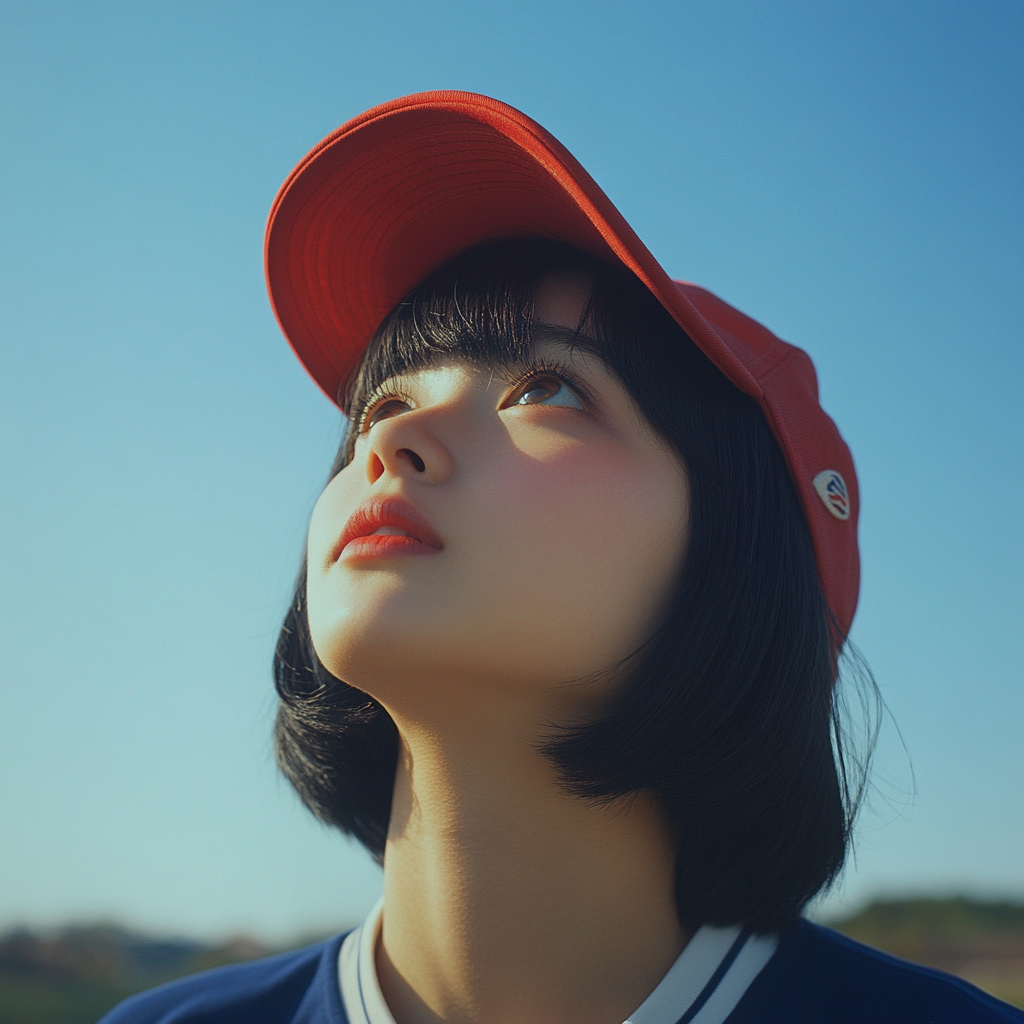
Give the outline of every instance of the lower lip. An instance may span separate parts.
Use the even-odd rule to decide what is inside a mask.
[[[413,555],[436,554],[440,549],[409,536],[384,535],[372,535],[355,538],[346,545],[340,554],[339,561],[367,560],[388,557]]]

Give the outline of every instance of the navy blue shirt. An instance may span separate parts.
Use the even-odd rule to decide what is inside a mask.
[[[834,931],[802,920],[784,934],[775,955],[757,976],[726,1020],[726,1024],[927,1024],[1024,1024],[1024,1013],[943,972],[915,965],[862,945]],[[338,979],[338,954],[344,935],[324,943],[250,963],[214,969],[129,998],[105,1016],[99,1024],[348,1024],[342,1003]]]

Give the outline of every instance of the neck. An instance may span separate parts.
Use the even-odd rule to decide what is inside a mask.
[[[394,716],[402,739],[385,861],[383,930],[377,961],[382,990],[398,1024],[486,1021],[490,1024],[585,1024],[618,1024],[634,1011],[657,985],[689,939],[675,913],[672,846],[655,803],[644,795],[599,807],[567,794],[558,784],[552,764],[536,748],[542,734],[533,721],[516,721],[514,709],[505,708],[490,721],[433,727]]]

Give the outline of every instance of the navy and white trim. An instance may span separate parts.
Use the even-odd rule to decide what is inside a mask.
[[[737,926],[722,928],[703,926],[696,932],[668,972],[649,997],[628,1019],[627,1024],[722,1024],[778,947],[778,936],[755,936]]]
[[[725,928],[705,926],[697,931],[654,991],[624,1024],[723,1024],[753,981],[769,961],[778,947],[778,936],[755,936],[737,926]],[[350,1024],[396,1024],[381,993],[375,967],[375,950],[381,926],[383,903],[382,899],[373,909],[361,926],[346,937],[339,952],[338,972],[342,1001]]]

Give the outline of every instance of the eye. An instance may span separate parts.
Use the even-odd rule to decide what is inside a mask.
[[[370,408],[364,416],[362,421],[361,428],[364,433],[377,423],[411,409],[409,403],[399,398],[387,398]]]
[[[584,406],[581,400],[566,383],[553,375],[533,379],[523,385],[518,396],[510,405],[542,405],[573,408],[583,410]]]

